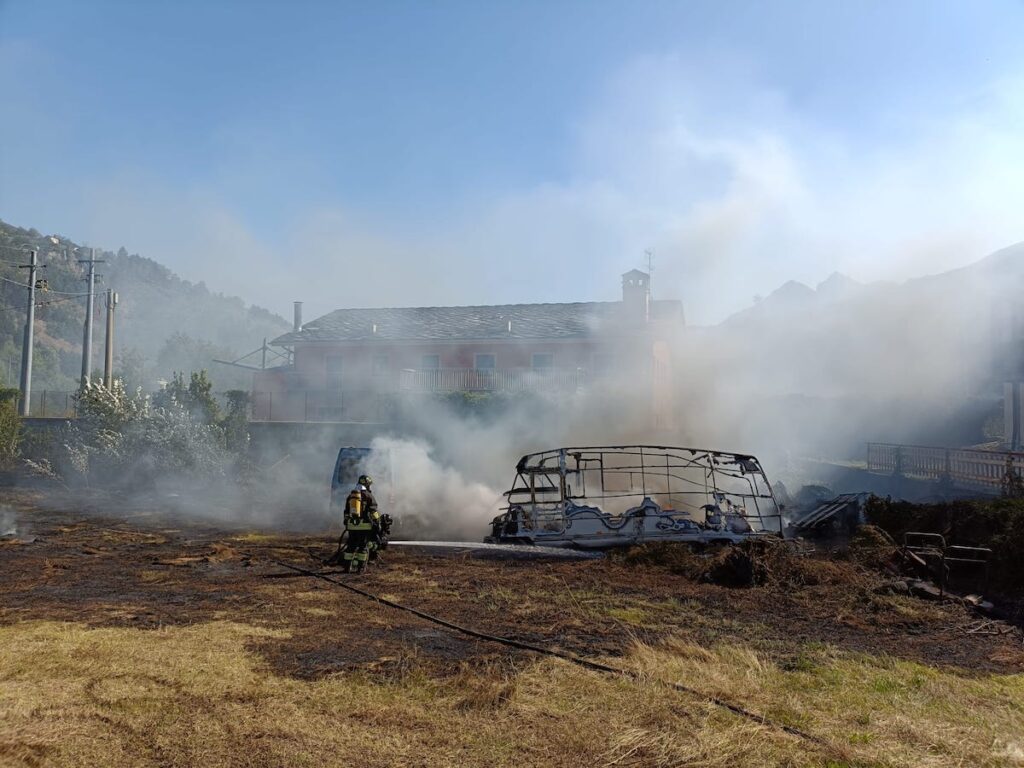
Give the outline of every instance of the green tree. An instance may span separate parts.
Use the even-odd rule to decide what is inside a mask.
[[[194,418],[180,402],[169,396],[163,405],[153,405],[141,391],[127,392],[120,380],[115,380],[110,390],[97,383],[86,388],[76,397],[79,417],[62,431],[56,453],[50,463],[65,478],[77,477],[91,484],[153,483],[160,479],[185,477],[209,480],[224,476],[236,458],[225,450],[224,430],[219,425],[204,423]],[[178,380],[183,386],[184,378],[179,375]]]
[[[227,412],[220,424],[225,432],[227,449],[240,453],[247,449],[249,443],[248,422],[250,395],[246,390],[229,390],[225,393],[227,400]]]
[[[230,360],[238,356],[231,350],[201,339],[197,339],[182,333],[175,333],[164,342],[157,357],[156,374],[166,376],[176,371],[209,371],[215,359]],[[245,386],[246,378],[244,372],[239,369],[217,366],[216,375],[218,389]]]
[[[159,407],[166,408],[175,403],[186,411],[193,419],[206,424],[216,424],[220,419],[220,409],[212,391],[213,386],[205,369],[197,372],[193,370],[187,383],[183,372],[175,372],[162,391],[155,396],[154,403]]]
[[[17,412],[19,389],[2,389],[0,393],[0,465],[10,466],[18,456],[23,436],[20,417]]]
[[[198,372],[192,372],[188,388],[189,404],[188,410],[194,417],[198,416],[204,423],[213,424],[220,420],[220,409],[212,391],[213,386],[205,369]]]
[[[118,378],[122,379],[127,390],[133,390],[139,388],[149,391],[150,379],[147,370],[145,355],[137,347],[126,347],[117,357],[116,371]]]
[[[0,378],[6,386],[11,387],[18,386],[20,378],[20,348],[12,339],[6,338],[0,345]]]

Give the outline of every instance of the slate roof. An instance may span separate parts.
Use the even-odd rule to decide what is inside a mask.
[[[375,340],[396,341],[443,341],[509,339],[540,339],[551,340],[583,338],[620,332],[629,327],[622,302],[586,302],[582,303],[558,303],[447,307],[340,309],[304,324],[301,331],[284,334],[273,341],[276,346],[309,342],[349,342]],[[682,304],[676,300],[651,301],[652,320],[682,318]]]

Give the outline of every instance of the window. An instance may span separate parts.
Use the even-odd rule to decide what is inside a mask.
[[[547,353],[534,353],[532,356],[531,367],[537,371],[550,371],[553,367],[553,354]]]
[[[476,354],[474,357],[474,367],[476,371],[485,372],[493,372],[496,367],[496,358],[494,354]]]
[[[343,368],[342,363],[343,359],[341,355],[325,355],[325,368],[326,378],[325,385],[326,389],[331,389],[340,390],[342,386],[342,372]]]
[[[420,370],[436,370],[440,368],[440,356],[436,354],[424,355],[421,358]]]

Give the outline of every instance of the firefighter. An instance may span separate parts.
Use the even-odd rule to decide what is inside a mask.
[[[369,558],[370,550],[379,534],[380,526],[380,517],[375,500],[371,491],[372,478],[361,474],[356,485],[349,494],[346,501],[344,516],[344,523],[348,538],[342,558],[342,565],[345,572],[362,572]]]

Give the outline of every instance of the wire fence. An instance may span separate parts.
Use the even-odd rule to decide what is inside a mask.
[[[248,419],[255,422],[273,421],[332,422],[350,421],[377,422],[391,417],[394,407],[394,398],[381,393],[366,391],[303,390],[299,391],[250,392]],[[76,391],[43,389],[31,392],[28,415],[32,418],[72,419],[77,417]],[[215,393],[214,397],[223,413],[229,408],[228,399],[224,393]],[[21,400],[20,396],[16,402],[20,412]]]
[[[36,418],[73,418],[77,415],[76,410],[75,391],[45,390],[31,392],[29,403],[29,416]],[[19,396],[17,403],[20,409],[22,401]]]

